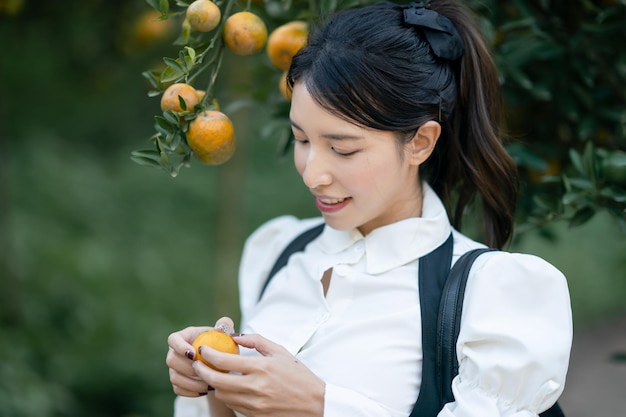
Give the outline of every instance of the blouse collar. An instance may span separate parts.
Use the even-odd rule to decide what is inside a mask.
[[[322,251],[329,254],[337,254],[354,246],[365,244],[367,274],[379,274],[414,261],[433,250],[443,243],[452,231],[444,205],[434,191],[427,183],[423,183],[423,199],[422,216],[405,219],[398,222],[377,228],[364,237],[357,229],[346,231],[339,231],[326,226],[318,241]]]

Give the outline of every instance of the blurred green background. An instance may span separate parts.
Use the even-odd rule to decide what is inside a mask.
[[[50,416],[163,417],[171,415],[173,397],[164,360],[167,334],[190,324],[210,324],[223,315],[238,317],[236,274],[243,239],[259,224],[279,214],[318,215],[308,194],[294,170],[289,156],[279,157],[283,138],[260,133],[285,107],[276,90],[267,90],[257,98],[274,105],[256,104],[231,108],[240,147],[232,160],[220,167],[206,167],[194,162],[177,177],[131,163],[130,151],[142,146],[153,131],[153,116],[159,112],[158,98],[147,98],[148,87],[140,72],[159,64],[162,56],[177,53],[172,43],[177,31],[156,37],[137,30],[138,20],[149,8],[144,0],[69,0],[62,2],[4,0],[0,2],[0,43],[3,52],[0,64],[0,417]],[[560,221],[518,237],[510,250],[539,254],[560,268],[569,278],[576,329],[591,328],[626,312],[626,234],[612,216],[601,210],[587,222],[573,228]],[[251,96],[251,92],[278,81],[279,73],[272,72],[265,57],[245,58],[227,55],[217,90],[223,107]]]

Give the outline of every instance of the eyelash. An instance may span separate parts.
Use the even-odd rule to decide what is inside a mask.
[[[342,157],[348,157],[356,153],[357,153],[357,151],[353,151],[344,153],[339,152],[333,148],[331,148],[336,154]]]
[[[357,153],[359,151],[353,151],[344,153],[340,152],[339,152],[333,147],[331,147],[334,153],[341,157],[348,157]],[[304,145],[309,143],[309,141],[305,139],[298,139],[294,137],[293,136],[291,140],[293,144],[297,144],[296,143]]]

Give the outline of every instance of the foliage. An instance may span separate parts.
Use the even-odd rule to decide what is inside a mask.
[[[519,233],[533,227],[540,227],[556,220],[566,220],[572,227],[585,223],[599,211],[606,210],[626,232],[626,153],[626,91],[623,86],[626,81],[626,52],[618,46],[626,40],[626,7],[623,1],[535,1],[475,2],[475,10],[483,16],[483,27],[493,46],[496,60],[502,76],[509,128],[516,140],[508,147],[521,169],[523,189],[519,213]]]
[[[585,0],[575,2],[537,0],[533,1],[469,1],[470,5],[479,17],[485,34],[491,44],[501,75],[508,114],[507,127],[515,139],[507,147],[519,165],[523,190],[520,204],[518,233],[537,227],[543,228],[556,220],[564,220],[573,226],[584,224],[600,210],[607,210],[626,232],[626,89],[626,52],[618,46],[626,40],[626,8],[623,2],[607,0],[598,4]],[[199,106],[185,113],[184,123],[169,111],[155,117],[155,148],[133,152],[133,159],[139,163],[161,167],[175,177],[183,166],[189,166],[191,153],[184,139],[188,121],[216,100],[215,89],[224,51],[220,26],[209,34],[193,33],[183,21],[181,33],[175,44],[181,47],[177,57],[164,57],[165,69],[143,72],[154,88],[148,95],[160,95],[169,81],[193,84],[203,75],[207,93]],[[315,21],[334,11],[372,2],[368,0],[303,2],[296,0],[267,0],[262,6],[246,3],[244,7],[261,14],[272,29],[287,20],[304,19]],[[284,138],[288,137],[284,105],[273,103],[277,115],[265,131],[265,135]],[[172,19],[184,12],[189,2],[176,0],[177,12],[164,0],[148,0],[149,4],[161,13],[163,19]],[[217,1],[226,17],[242,5],[236,0]],[[268,104],[268,95],[256,92],[256,98],[260,105]],[[256,57],[249,64],[267,65],[267,59]],[[259,91],[269,88],[258,82],[255,88]],[[271,77],[267,80],[275,90],[275,79]],[[173,157],[178,157],[181,161],[172,165]]]

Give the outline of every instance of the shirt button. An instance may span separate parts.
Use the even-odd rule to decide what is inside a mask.
[[[365,246],[364,242],[360,241],[354,245],[354,252],[359,253],[363,252],[365,248]]]

